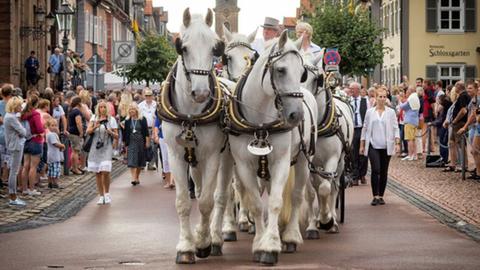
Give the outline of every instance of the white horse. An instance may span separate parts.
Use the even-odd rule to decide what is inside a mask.
[[[295,44],[288,39],[286,30],[279,38],[272,41],[265,51],[258,59],[244,82],[239,82],[235,94],[236,100],[232,101],[242,113],[236,114],[234,107],[230,107],[229,118],[241,129],[248,130],[239,134],[229,136],[231,151],[235,161],[235,171],[245,190],[244,194],[249,211],[254,219],[256,231],[252,247],[254,261],[269,265],[277,263],[279,253],[282,249],[282,241],[286,244],[286,251],[294,251],[303,240],[299,228],[299,208],[303,198],[303,191],[309,175],[308,166],[308,154],[302,145],[309,146],[312,132],[316,133],[316,117],[317,113],[315,100],[312,94],[306,90],[301,89],[301,79],[305,73],[302,60],[298,52],[299,44]],[[279,216],[284,204],[284,194],[290,195],[287,200],[291,199],[291,209],[281,236],[279,230]],[[258,176],[266,186],[269,194],[268,203],[268,219],[266,227],[263,214],[263,203],[257,180]],[[292,190],[285,191],[287,180],[296,180],[290,186]],[[292,161],[296,161],[293,174],[290,166]],[[283,129],[280,133],[274,133],[275,129]]]
[[[226,43],[226,47],[224,55],[222,56],[223,70],[222,77],[232,81],[237,81],[244,72],[248,65],[253,63],[258,57],[258,53],[249,45],[254,41],[257,31],[257,29],[248,36],[241,34],[231,32],[223,25],[224,40]],[[238,217],[238,223],[240,231],[248,231],[249,227],[248,220],[248,212],[243,201],[243,191],[244,189],[240,181],[234,180],[233,183],[229,182],[229,186],[227,188],[227,202],[225,211],[223,227],[222,231],[224,236],[225,241],[236,241],[236,229],[237,221],[235,215],[236,204],[238,203],[239,207],[237,215]],[[220,80],[227,84],[229,83],[224,80]],[[215,247],[215,240],[214,242],[214,249]],[[233,89],[234,87],[229,88]]]
[[[318,106],[318,114],[319,136],[316,143],[316,152],[313,161],[317,172],[311,172],[311,180],[307,184],[306,192],[308,224],[306,235],[306,239],[319,239],[319,232],[317,228],[317,217],[319,220],[320,228],[335,233],[339,231],[335,206],[340,186],[340,178],[344,172],[345,166],[345,156],[352,143],[353,137],[353,115],[352,110],[349,104],[331,93],[329,88],[323,86],[324,78],[322,63],[323,55],[323,51],[314,58],[312,63],[307,63],[307,70],[309,70],[309,76],[305,83],[305,87],[311,91],[315,96]],[[319,208],[319,217],[314,210],[314,201],[316,196],[318,198]]]
[[[218,125],[218,117],[221,106],[220,100],[222,95],[217,85],[213,70],[213,57],[223,55],[224,44],[210,28],[213,21],[213,13],[209,8],[205,21],[201,15],[191,15],[188,8],[183,13],[183,25],[175,45],[179,56],[176,64],[169,77],[160,97],[159,113],[164,117],[163,130],[170,160],[172,174],[176,181],[176,207],[179,218],[180,228],[179,242],[176,247],[177,252],[176,263],[185,264],[195,263],[195,256],[202,258],[208,257],[211,251],[210,220],[211,214],[214,204],[213,194],[215,189],[220,157],[221,141],[224,136]],[[191,201],[188,194],[187,170],[189,169],[196,186],[200,216],[200,221],[195,230],[195,236],[191,230],[190,223]]]

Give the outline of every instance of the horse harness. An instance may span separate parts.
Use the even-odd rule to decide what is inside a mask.
[[[346,103],[344,99],[333,94],[330,88],[325,88],[319,91],[317,89],[316,93],[319,93],[321,91],[326,91],[326,110],[324,115],[322,119],[318,125],[317,137],[320,138],[321,137],[325,138],[333,136],[337,136],[341,142],[345,153],[346,153],[347,157],[351,151],[351,145],[346,141],[339,121],[340,117],[346,117],[342,111],[337,109],[334,100],[337,100]],[[337,177],[337,172],[326,172],[322,170],[318,170],[311,162],[309,165],[310,172],[318,175],[323,178],[332,179]],[[349,129],[347,126],[347,131],[349,133]],[[351,134],[347,133],[347,137]],[[348,121],[346,121],[347,125],[348,125]]]
[[[178,62],[176,62],[169,73],[161,90],[159,97],[158,108],[157,108],[159,117],[161,120],[176,124],[181,125],[183,129],[181,133],[176,136],[176,142],[184,147],[185,150],[184,159],[190,166],[194,167],[198,164],[195,153],[195,149],[198,145],[198,139],[195,134],[195,130],[196,126],[217,123],[220,118],[224,96],[224,95],[213,70],[199,73],[195,70],[190,70],[191,73],[196,75],[209,76],[209,82],[212,97],[200,114],[193,115],[189,114],[184,114],[178,111],[174,104],[173,94],[175,90],[175,79],[174,74],[176,74],[178,67]]]
[[[244,47],[255,53],[254,54],[252,58],[245,56],[248,63],[249,60],[252,65],[255,63],[259,56],[258,52],[254,49],[248,43],[244,42],[234,42],[227,45],[225,52],[222,56],[221,60],[224,66],[225,65],[226,66],[227,76],[228,74],[228,79],[233,81],[236,82],[238,81],[238,78],[233,78],[230,73],[228,66],[231,59],[226,53],[231,50],[237,47]]]
[[[232,98],[228,99],[224,104],[224,113],[221,125],[225,133],[237,136],[244,134],[253,135],[254,139],[250,144],[257,145],[261,147],[269,147],[268,136],[271,134],[285,133],[293,130],[296,127],[287,125],[284,121],[280,119],[267,123],[257,124],[249,122],[244,116],[240,109],[241,99],[244,87],[250,73],[253,67],[249,61],[245,71],[241,76],[232,94]],[[303,98],[303,92],[284,93],[280,93],[274,82],[273,76],[274,73],[273,64],[287,54],[292,53],[299,55],[297,51],[288,51],[284,52],[280,51],[274,53],[275,44],[271,51],[263,72],[262,81],[262,85],[267,71],[270,71],[270,81],[275,94],[275,106],[280,115],[283,108],[282,98]],[[263,155],[259,155],[258,164],[257,176],[268,182],[270,178],[270,173],[268,167],[268,154]],[[308,151],[312,156],[315,149],[315,126],[311,126],[311,144]],[[306,147],[303,138],[304,127],[303,123],[298,126],[301,139],[300,151],[306,151]],[[311,109],[307,105],[312,121],[312,125],[315,125]],[[306,69],[302,77],[306,76]]]

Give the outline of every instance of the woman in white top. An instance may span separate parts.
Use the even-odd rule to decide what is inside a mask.
[[[112,155],[114,146],[117,144],[118,138],[118,126],[115,118],[111,116],[110,117],[108,104],[103,100],[97,104],[95,115],[90,120],[86,133],[91,136],[93,136],[93,139],[88,156],[88,171],[96,173],[96,179],[97,187],[100,197],[97,204],[111,204],[111,197],[109,192],[110,184],[110,173],[112,169]]]
[[[385,106],[387,102],[387,89],[383,87],[376,89],[375,103],[375,107],[370,108],[366,113],[363,127],[361,137],[360,153],[369,157],[371,168],[371,182],[373,197],[371,204],[374,206],[378,204],[382,205],[385,204],[383,197],[386,186],[389,162],[391,157],[395,152],[399,153],[400,149],[400,142],[399,129],[395,111],[392,108]]]

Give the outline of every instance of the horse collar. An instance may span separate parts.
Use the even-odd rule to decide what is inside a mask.
[[[223,93],[213,71],[208,74],[212,97],[211,99],[201,113],[194,115],[181,113],[175,106],[173,100],[173,95],[175,91],[175,77],[172,75],[177,72],[178,62],[174,64],[174,65],[168,75],[162,88],[157,102],[158,106],[157,108],[159,116],[162,120],[180,125],[183,123],[190,123],[196,125],[203,125],[213,123],[219,119],[221,112],[223,100]]]

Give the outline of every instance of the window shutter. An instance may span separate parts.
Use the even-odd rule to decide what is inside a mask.
[[[476,32],[476,0],[465,0],[465,32]]]
[[[426,66],[426,79],[433,81],[437,81],[437,77],[438,73],[437,70],[437,66],[435,65],[430,65]]]
[[[465,68],[465,81],[474,80],[475,80],[477,76],[476,73],[476,66],[472,65],[467,65]]]
[[[437,4],[438,4],[437,0],[427,0],[426,3],[426,32],[437,32],[438,30],[438,15],[437,8],[438,10]]]

